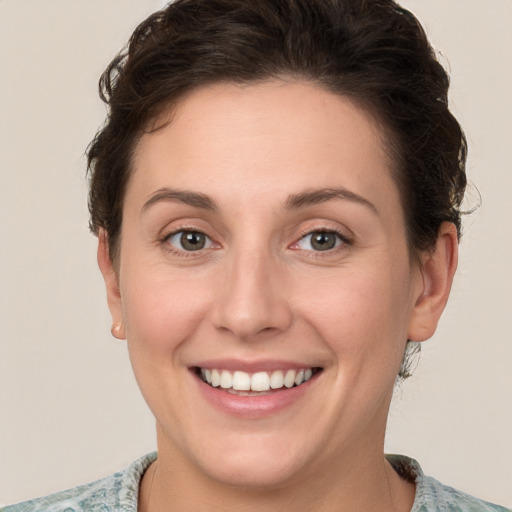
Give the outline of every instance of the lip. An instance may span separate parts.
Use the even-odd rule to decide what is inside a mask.
[[[190,368],[190,374],[203,398],[212,406],[223,413],[240,418],[253,419],[267,417],[283,411],[304,398],[315,386],[322,372],[316,374],[309,380],[296,387],[271,390],[267,394],[255,396],[240,396],[219,388],[215,388],[202,381],[196,372],[197,367],[206,368],[220,368],[232,371],[241,370],[249,373],[260,371],[272,371],[278,369],[288,369],[307,368],[311,366],[295,363],[285,363],[277,361],[268,361],[262,366],[262,362],[241,364],[240,362],[218,361],[198,364],[195,368]]]

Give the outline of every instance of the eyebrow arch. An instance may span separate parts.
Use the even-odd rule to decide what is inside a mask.
[[[374,213],[379,215],[377,208],[369,201],[363,197],[342,187],[338,188],[327,188],[307,190],[306,191],[295,194],[289,196],[284,206],[284,210],[291,210],[319,204],[335,199],[342,199],[357,203],[367,207]]]
[[[162,188],[157,190],[143,206],[141,210],[141,214],[145,212],[154,205],[161,202],[168,202],[177,201],[194,207],[212,211],[216,211],[217,207],[214,201],[208,196],[204,194],[190,191],[168,188]]]

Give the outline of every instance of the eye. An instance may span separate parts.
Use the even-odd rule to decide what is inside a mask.
[[[177,249],[184,251],[197,251],[213,247],[213,243],[211,239],[202,232],[182,230],[171,234],[166,239],[167,243]]]
[[[338,233],[330,231],[316,231],[306,235],[299,240],[296,245],[300,249],[312,251],[326,251],[334,249],[346,241]]]

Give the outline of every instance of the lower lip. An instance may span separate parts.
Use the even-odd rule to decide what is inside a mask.
[[[205,399],[215,407],[225,413],[236,416],[248,418],[254,418],[266,416],[274,414],[289,407],[303,397],[315,383],[320,374],[316,374],[309,380],[298,386],[277,391],[272,391],[268,394],[256,396],[242,396],[234,394],[220,388],[215,388],[205,383],[193,372],[191,373]]]

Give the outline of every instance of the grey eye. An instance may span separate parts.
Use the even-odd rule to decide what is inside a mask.
[[[204,233],[193,231],[180,231],[169,236],[167,240],[169,244],[178,249],[186,251],[197,251],[202,249],[212,247],[212,242]]]
[[[303,237],[298,243],[298,247],[306,250],[321,251],[325,251],[333,249],[337,247],[342,243],[342,239],[337,233],[326,231],[316,231],[318,232],[313,232]]]

